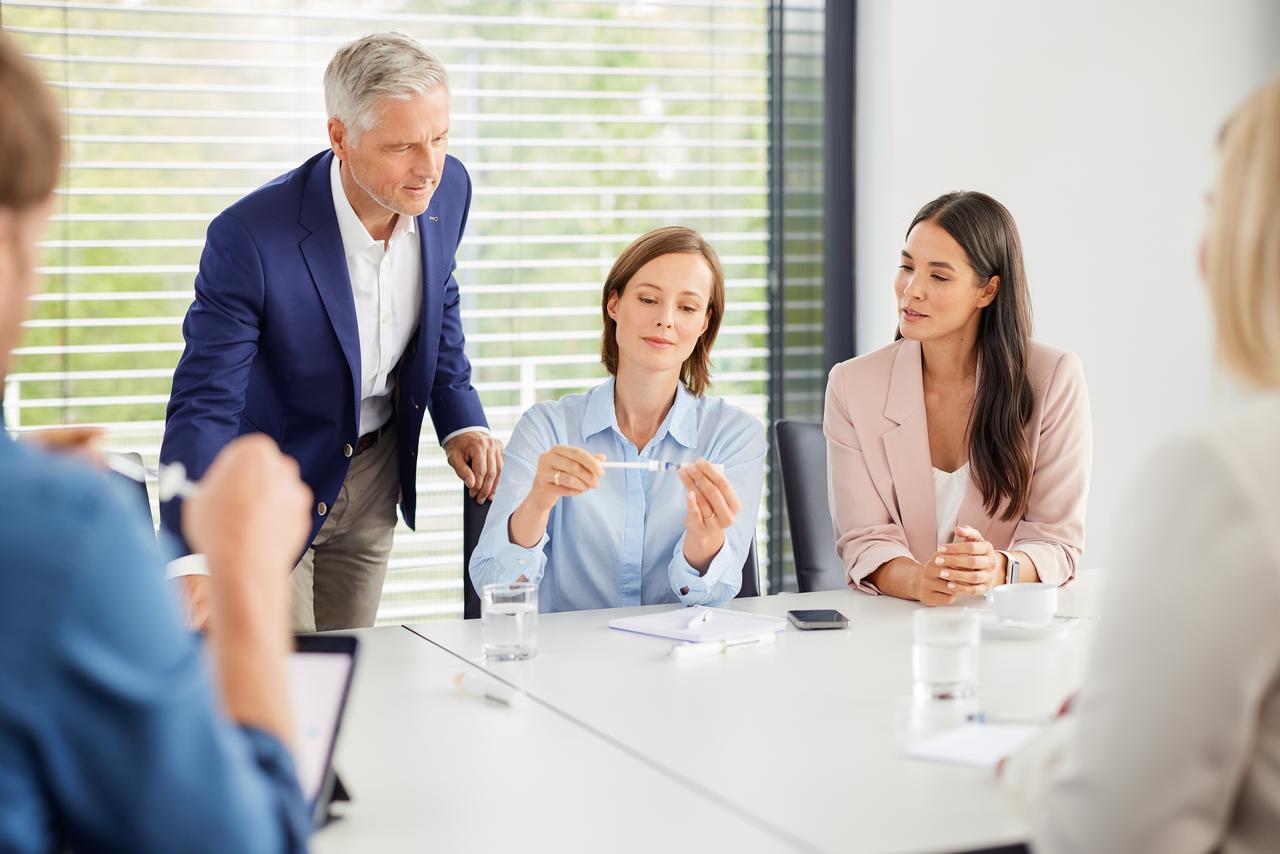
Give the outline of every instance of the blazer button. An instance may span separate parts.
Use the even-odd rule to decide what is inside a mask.
[[[343,446],[343,453],[346,458],[352,458],[354,450],[352,445],[348,443]]]
[[[326,515],[328,508],[325,502],[322,501],[317,504],[316,512],[322,517]]]

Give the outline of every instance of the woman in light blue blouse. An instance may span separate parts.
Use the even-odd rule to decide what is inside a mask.
[[[540,611],[547,612],[673,602],[714,605],[730,600],[741,588],[743,567],[756,528],[766,447],[762,424],[746,412],[703,393],[710,382],[710,352],[726,307],[723,274],[716,252],[696,231],[671,226],[650,232],[635,240],[616,261],[603,286],[602,363],[613,377],[590,391],[535,405],[519,420],[506,450],[503,475],[469,568],[474,586],[525,579],[539,583]],[[605,467],[616,462],[657,462],[659,470]]]

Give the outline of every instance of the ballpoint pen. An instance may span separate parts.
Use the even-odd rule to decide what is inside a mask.
[[[724,653],[734,648],[749,646],[773,644],[776,640],[776,631],[760,635],[730,640],[703,642],[680,643],[672,646],[669,651],[670,658],[676,660],[694,657],[699,657]]]
[[[180,463],[175,462],[154,467],[141,465],[126,455],[109,451],[105,455],[105,463],[112,470],[124,476],[144,484],[150,478],[157,481],[159,502],[166,502],[177,496],[188,498],[195,494],[198,486],[187,478],[185,467]]]

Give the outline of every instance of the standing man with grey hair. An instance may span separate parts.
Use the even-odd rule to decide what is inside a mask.
[[[464,231],[471,198],[471,182],[462,164],[448,154],[449,96],[446,72],[437,58],[403,34],[381,32],[346,45],[331,60],[324,79],[330,148],[233,204],[210,223],[195,285],[195,298],[183,323],[185,349],[174,376],[160,460],[181,463],[198,479],[221,448],[241,433],[267,433],[297,462],[315,497],[309,541],[292,574],[292,621],[295,632],[372,626],[380,598],[395,526],[397,500],[408,526],[415,526],[417,450],[424,412],[428,411],[449,463],[478,502],[491,499],[502,468],[502,445],[491,437],[464,351],[455,256]],[[194,623],[204,624],[205,577],[193,574],[182,578]],[[179,536],[180,505],[176,499],[160,509],[163,526]]]

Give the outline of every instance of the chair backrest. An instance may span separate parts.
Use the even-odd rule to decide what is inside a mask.
[[[759,595],[759,582],[756,555],[756,544],[753,536],[742,572],[742,582],[740,591],[734,598],[754,597]]]
[[[781,418],[774,425],[784,495],[799,591],[804,592],[845,588],[843,565],[835,549],[835,538],[828,501],[826,443],[821,424]]]
[[[471,557],[483,530],[491,502],[480,504],[468,496],[464,487],[463,495],[463,619],[475,619],[481,616],[480,598],[470,577],[469,569]],[[755,542],[753,538],[743,569],[743,579],[740,591],[735,598],[740,598],[759,595],[759,586],[755,550]]]
[[[491,502],[480,504],[470,497],[464,486],[463,494],[463,619],[475,619],[481,617],[481,606],[480,599],[471,579],[469,571],[470,561],[484,527]]]

